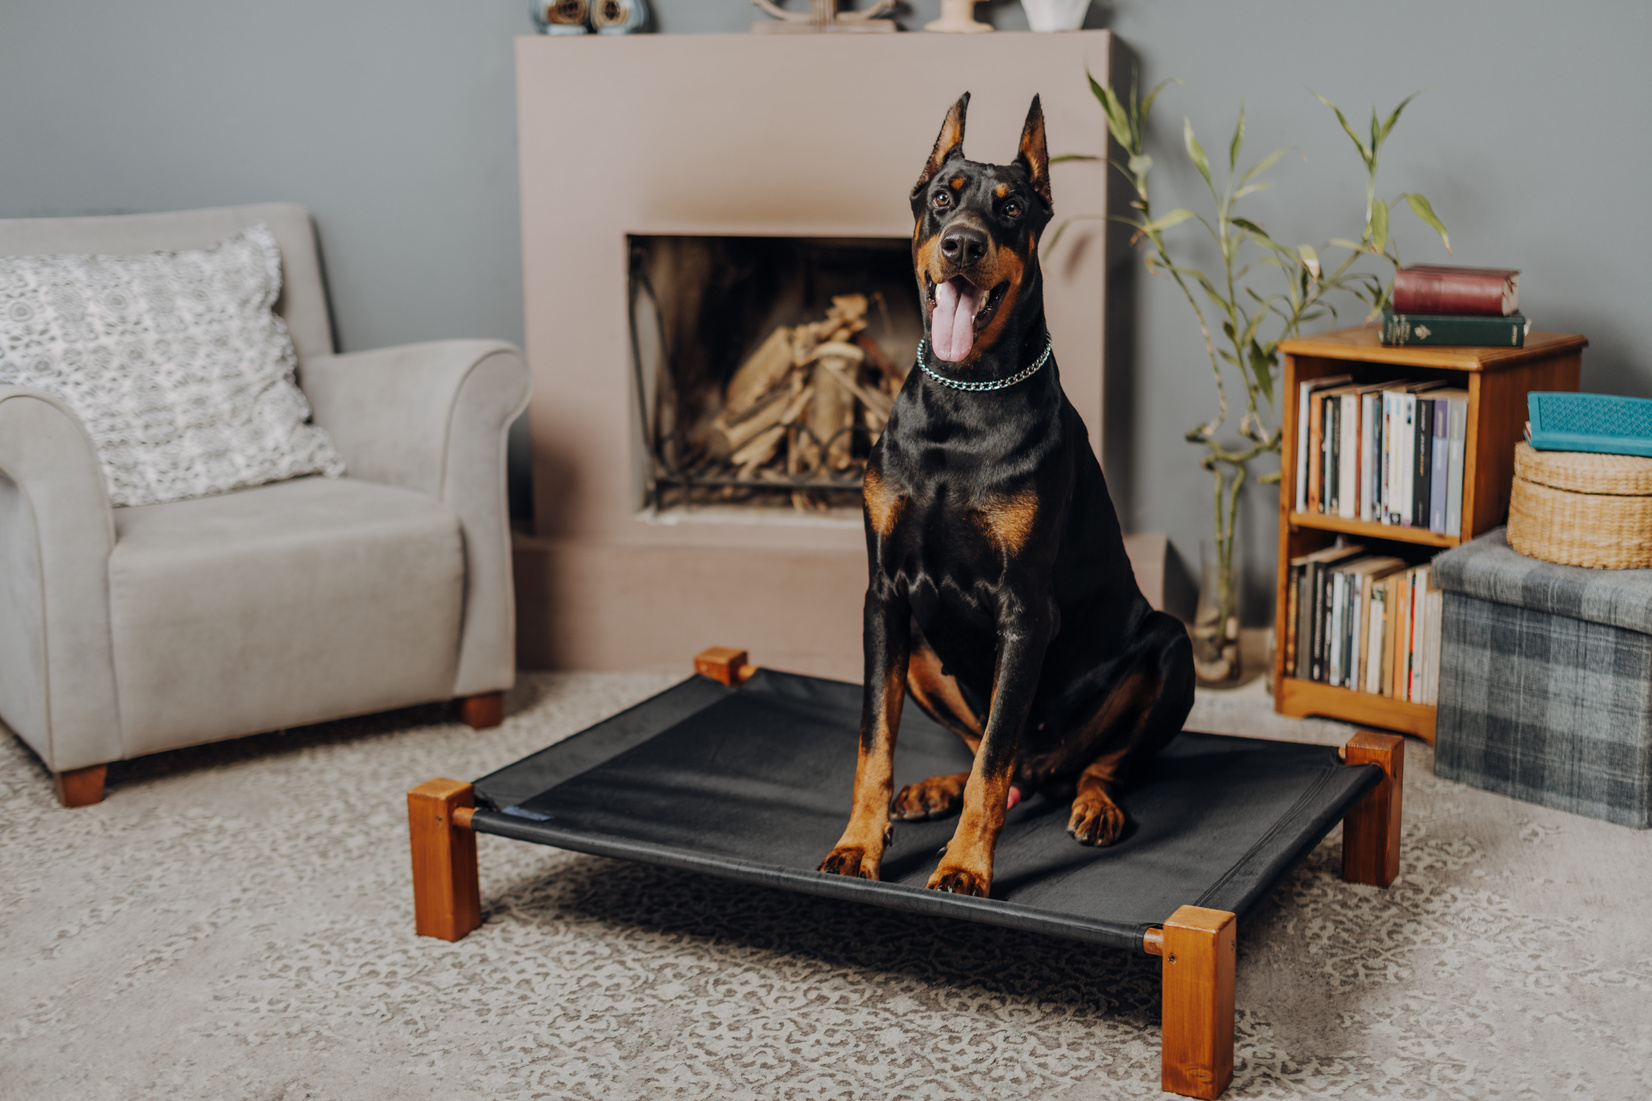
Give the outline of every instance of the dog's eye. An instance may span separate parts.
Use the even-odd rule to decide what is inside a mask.
[[[950,193],[946,191],[938,191],[933,198],[933,204],[936,209],[946,209],[952,205],[952,197]]]
[[[1003,213],[1005,217],[1012,218],[1019,217],[1022,212],[1021,204],[1018,201],[1010,200],[1003,206]]]

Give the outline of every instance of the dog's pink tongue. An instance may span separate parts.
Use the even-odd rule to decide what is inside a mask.
[[[968,355],[973,343],[973,324],[978,305],[978,293],[972,285],[961,279],[955,279],[936,285],[936,301],[931,320],[931,337],[933,349],[938,357],[948,362],[960,362]]]

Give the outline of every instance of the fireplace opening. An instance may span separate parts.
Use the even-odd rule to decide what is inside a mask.
[[[629,235],[629,318],[637,409],[642,505],[665,517],[707,509],[769,510],[768,514],[859,517],[866,455],[882,430],[892,401],[913,362],[923,326],[907,239],[648,235]]]

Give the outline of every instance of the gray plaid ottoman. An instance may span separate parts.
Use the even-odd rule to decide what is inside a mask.
[[[1444,596],[1435,757],[1435,775],[1538,804],[1639,828],[1652,827],[1652,570],[1599,570],[1552,564],[1521,555],[1508,546],[1501,527],[1435,558],[1432,573]]]

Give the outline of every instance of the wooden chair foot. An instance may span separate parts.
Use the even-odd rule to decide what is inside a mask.
[[[445,779],[433,779],[407,792],[417,934],[450,941],[459,940],[481,924],[479,881],[475,835],[469,825],[475,797],[471,784]]]
[[[84,768],[53,773],[56,795],[63,807],[72,808],[97,804],[103,800],[107,765],[101,764]]]
[[[1162,956],[1162,1087],[1165,1091],[1202,1099],[1218,1099],[1232,1079],[1233,1067],[1236,943],[1236,918],[1233,913],[1184,905],[1158,930],[1150,930],[1143,943],[1147,952]]]
[[[504,716],[504,692],[494,692],[457,698],[456,703],[460,721],[476,729],[490,728],[501,724]]]
[[[1346,745],[1342,753],[1347,765],[1373,763],[1379,765],[1385,773],[1384,779],[1363,797],[1345,817],[1343,825],[1343,877],[1345,881],[1387,888],[1398,875],[1404,763],[1404,738],[1398,735],[1360,731]]]

